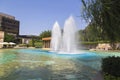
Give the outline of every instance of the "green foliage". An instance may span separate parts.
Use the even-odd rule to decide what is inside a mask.
[[[19,47],[27,47],[27,44],[19,44]]]
[[[96,44],[96,45],[100,42],[82,42],[79,44],[88,45],[92,45]]]
[[[32,40],[30,40],[28,44],[30,46],[32,46]]]
[[[33,36],[32,39],[32,47],[35,47],[35,40]]]
[[[77,44],[86,45],[98,45],[100,43],[110,43],[107,41],[102,41],[94,42],[96,41],[92,42],[87,42],[89,41],[85,42],[81,42]]]
[[[14,42],[15,41],[15,37],[12,35],[8,35],[10,34],[5,33],[4,42]]]
[[[99,27],[102,31],[102,35],[106,35],[109,39],[111,42],[120,41],[120,36],[119,38],[120,32],[120,14],[119,16],[120,12],[120,1],[118,0],[82,0],[84,6],[83,11],[83,16],[88,22],[89,20],[89,23],[96,27]]]
[[[42,48],[43,44],[43,42],[39,41],[41,42],[35,42],[35,47],[38,48]]]
[[[112,56],[114,57],[108,57],[103,59],[102,62],[102,69],[103,73],[106,73],[104,74],[109,76],[110,75],[116,77],[120,77],[120,57],[116,57]]]
[[[39,41],[35,40],[34,43],[34,47],[33,44],[33,40],[31,40],[28,45],[29,45],[29,47],[33,46],[32,47],[42,48],[43,44],[42,45],[42,41]]]
[[[83,41],[88,41],[89,42],[93,41],[97,41],[106,40],[102,38],[106,35],[103,36],[101,33],[101,29],[99,27],[91,26],[93,25],[88,25],[84,30],[80,30],[79,32],[80,36],[80,40]]]
[[[104,80],[120,80],[120,77],[116,77],[109,74],[104,74]]]
[[[49,30],[47,31],[45,31],[40,34],[40,39],[47,37],[51,37],[51,31]]]
[[[32,39],[29,41],[28,46],[31,47],[36,47],[36,43],[38,43],[38,45],[40,41],[41,44],[41,41],[39,37],[33,36],[32,35]]]

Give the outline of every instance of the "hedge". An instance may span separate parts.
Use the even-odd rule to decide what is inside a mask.
[[[116,57],[112,56],[113,57],[108,57],[103,59],[102,62],[102,72],[103,70],[105,80],[120,80],[120,57]]]

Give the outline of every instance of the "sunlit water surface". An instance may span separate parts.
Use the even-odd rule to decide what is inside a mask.
[[[120,56],[120,53],[118,52],[95,52],[83,51],[82,54],[59,54],[55,52],[51,52],[38,49],[1,49],[0,52],[0,80],[95,80],[98,73],[100,73],[101,69],[101,59],[106,57],[109,56]]]

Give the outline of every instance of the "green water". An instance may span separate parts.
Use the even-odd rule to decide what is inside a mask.
[[[100,74],[101,68],[101,59],[106,57],[109,56],[120,56],[120,53],[118,52],[90,52],[88,51],[83,54],[77,54],[73,55],[65,54],[59,54],[55,52],[44,51],[39,49],[0,49],[0,80],[96,80],[96,77],[98,74],[102,75]],[[102,79],[103,78],[99,79],[102,80]]]

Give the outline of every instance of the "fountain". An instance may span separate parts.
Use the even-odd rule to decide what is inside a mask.
[[[70,16],[65,22],[63,34],[63,47],[62,45],[63,49],[62,50],[66,52],[71,52],[75,51],[76,47],[77,38],[76,37],[77,33],[76,35],[77,31],[77,30],[75,22],[72,16]]]
[[[59,25],[58,22],[55,22],[54,27],[53,25],[52,33],[51,46],[51,50],[54,51],[58,51],[60,49],[61,37],[61,30]]]
[[[65,21],[65,24],[62,32],[59,25],[58,22],[55,22],[55,23],[52,30],[51,51],[47,51],[39,49],[19,49],[11,50],[13,49],[5,50],[0,50],[0,71],[5,74],[0,74],[0,80],[15,80],[17,75],[17,80],[58,80],[56,79],[63,80],[97,80],[97,75],[99,78],[99,80],[103,80],[101,75],[100,70],[101,72],[101,59],[110,56],[117,56],[120,54],[115,55],[115,53],[109,54],[112,52],[107,53],[99,52],[98,54],[91,52],[82,52],[80,51],[76,52],[77,50],[76,41],[77,43],[77,31],[76,27],[75,22],[72,16]],[[17,74],[14,73],[19,73],[19,75]],[[9,66],[9,71],[8,69]]]
[[[65,22],[63,30],[63,33],[60,32],[62,32],[58,23],[56,21],[55,23],[52,30],[52,34],[51,45],[51,50],[54,51],[65,52],[69,52],[70,53],[75,52],[77,47],[76,46],[77,39],[76,34],[77,36],[77,30],[74,18],[71,16],[65,21]]]

